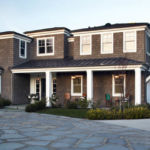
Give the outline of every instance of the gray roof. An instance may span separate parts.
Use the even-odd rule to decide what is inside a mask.
[[[108,29],[119,28],[132,27],[141,26],[145,26],[150,27],[150,24],[145,22],[141,23],[143,22],[139,23],[120,23],[114,24],[106,23],[105,25],[92,27],[84,28],[80,29],[72,30],[72,32],[81,32],[85,31],[100,30]]]
[[[94,59],[82,59],[78,60],[70,59],[56,59],[40,60],[31,60],[27,62],[13,67],[13,69],[26,69],[43,68],[52,68],[69,67],[85,67],[104,66],[108,66],[125,65],[138,65],[143,64],[142,62],[138,61],[137,61],[130,59],[120,57],[118,58],[110,58]]]

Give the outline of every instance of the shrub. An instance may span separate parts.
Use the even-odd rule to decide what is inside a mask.
[[[0,108],[3,108],[4,107],[3,102],[4,101],[0,100]]]
[[[35,102],[35,104],[28,104],[25,109],[26,112],[36,112],[36,111],[44,109],[46,106],[45,100],[42,100],[38,102]]]
[[[76,101],[69,101],[69,99],[66,103],[66,106],[65,107],[69,109],[77,109],[78,106]]]
[[[10,100],[3,99],[3,105],[5,106],[9,106],[11,104]]]
[[[96,109],[92,109],[87,112],[87,117],[90,119],[96,120],[101,119],[101,120],[106,119],[135,119],[150,118],[150,111],[147,107],[143,107],[139,106],[137,107],[127,108],[122,111],[124,112],[121,112],[121,110],[114,109],[112,110]]]
[[[82,98],[82,96],[78,101],[77,99],[77,104],[79,108],[87,108],[89,103],[88,102],[86,98]]]
[[[11,103],[11,101],[3,98],[0,96],[0,108],[3,108],[5,106],[9,106]]]
[[[50,101],[51,103],[53,108],[61,107],[61,104],[59,103],[58,102],[59,99],[58,98],[55,94],[52,94],[52,98],[51,96]]]

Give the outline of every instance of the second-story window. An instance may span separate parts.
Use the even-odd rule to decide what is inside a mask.
[[[90,55],[91,53],[91,35],[83,35],[85,36],[81,36],[80,39],[80,55]]]
[[[124,32],[124,47],[123,52],[136,52],[136,32],[134,31],[126,31],[128,32]]]
[[[113,34],[111,33],[107,33],[105,34],[101,34],[101,53],[104,54],[108,54],[113,53]]]
[[[27,46],[25,41],[23,40],[19,40],[19,56],[20,58],[24,58],[25,60],[26,57],[26,55],[27,51],[26,53]]]
[[[52,37],[48,38],[37,39],[37,55],[39,56],[50,55],[54,55],[54,38]]]

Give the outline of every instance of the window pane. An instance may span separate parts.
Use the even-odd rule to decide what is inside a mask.
[[[123,86],[119,85],[116,85],[115,88],[115,93],[124,93],[124,91]]]
[[[132,42],[126,42],[125,45],[125,49],[128,50],[134,50],[135,48],[135,41],[130,41]]]
[[[39,40],[39,46],[45,46],[45,40]]]
[[[25,49],[23,48],[21,48],[21,56],[25,56]]]
[[[39,52],[40,54],[45,53],[45,47],[39,47]]]
[[[53,45],[53,40],[51,39],[47,39],[47,46],[49,46]]]
[[[126,41],[135,40],[135,32],[126,32],[125,35],[125,39]]]
[[[53,53],[53,48],[54,47],[51,46],[47,47],[47,53]]]
[[[73,79],[73,92],[76,93],[81,93],[81,77],[75,77],[77,78]]]
[[[115,93],[123,94],[124,92],[124,76],[115,76]]]
[[[74,93],[81,93],[81,86],[79,85],[74,85]]]
[[[25,48],[25,41],[21,41],[21,48]]]
[[[109,33],[105,34],[102,34],[102,40],[101,38],[102,42],[102,52],[109,53],[113,51],[113,35]]]
[[[90,45],[82,45],[82,53],[86,53],[84,54],[89,53],[90,53]]]
[[[85,54],[89,54],[90,52],[91,46],[90,48],[91,43],[90,42],[90,36],[82,36],[81,39],[82,37],[81,41],[82,39],[82,53]]]
[[[74,84],[79,84],[80,86],[81,82],[81,78],[79,77],[77,77],[73,80]]]
[[[112,51],[112,43],[103,43],[103,52],[108,52]]]

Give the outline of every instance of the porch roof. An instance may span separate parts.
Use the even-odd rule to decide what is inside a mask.
[[[134,60],[120,57],[116,58],[110,58],[92,59],[81,59],[76,60],[69,58],[61,59],[57,59],[39,60],[31,60],[27,62],[13,67],[12,69],[28,69],[45,68],[53,68],[70,67],[88,67],[105,66],[116,66],[121,65],[119,66],[126,65],[142,65],[145,63],[138,61]]]

